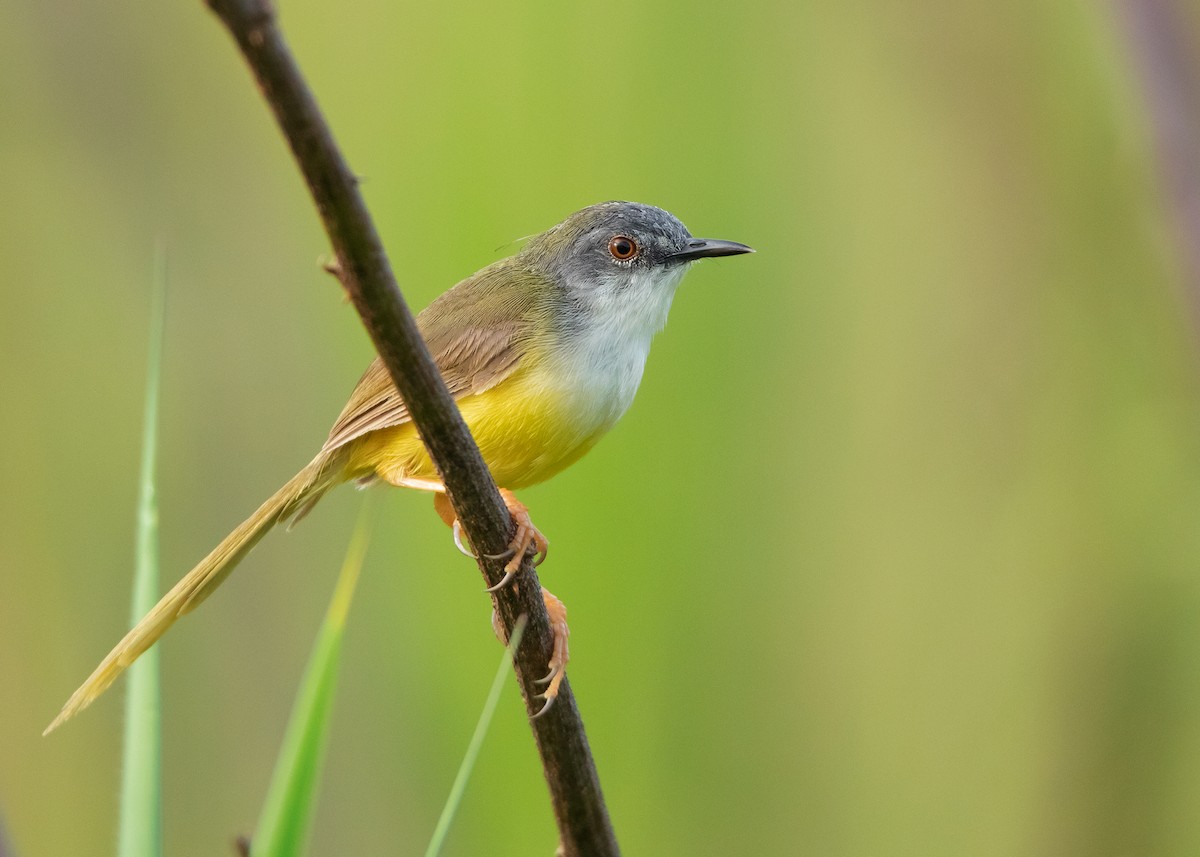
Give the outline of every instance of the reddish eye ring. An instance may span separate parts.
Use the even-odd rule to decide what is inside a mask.
[[[617,235],[610,240],[608,247],[609,251],[613,258],[619,261],[628,261],[635,257],[639,251],[637,243],[634,239],[623,235]]]

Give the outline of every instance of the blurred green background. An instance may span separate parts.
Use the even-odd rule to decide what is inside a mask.
[[[1107,5],[1076,2],[791,3],[432,4],[279,0],[286,32],[363,184],[407,299],[417,306],[578,207],[616,197],[665,206],[701,235],[750,242],[758,255],[698,265],[681,290],[632,410],[607,440],[567,473],[522,495],[554,545],[542,578],[571,608],[572,676],[619,838],[627,854],[1002,855],[1200,854],[1200,369],[1177,250],[1154,161],[1153,133],[1122,20]],[[164,584],[171,582],[315,453],[372,351],[357,319],[317,261],[328,248],[293,164],[228,38],[200,2],[16,3],[0,5],[0,289],[0,556],[0,812],[18,855],[109,854],[114,840],[121,690],[45,741],[38,733],[126,627],[153,242],[167,241],[170,274],[160,463]],[[388,490],[351,619],[313,854],[412,854],[424,848],[500,656],[477,571],[456,552],[425,495]],[[342,488],[292,533],[271,536],[218,594],[164,644],[166,853],[179,856],[224,854],[256,818],[293,692],[363,498]],[[529,730],[510,686],[448,846],[452,855],[550,855],[557,840]]]

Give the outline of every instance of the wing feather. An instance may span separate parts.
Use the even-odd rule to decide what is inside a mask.
[[[418,315],[417,323],[451,394],[456,400],[485,391],[506,379],[518,366],[535,327],[537,307],[534,289],[512,289],[510,276],[532,276],[526,269],[512,270],[519,264],[513,259],[506,259],[489,266],[446,292]],[[324,453],[373,431],[402,424],[411,419],[408,410],[378,356],[364,373],[324,444]]]

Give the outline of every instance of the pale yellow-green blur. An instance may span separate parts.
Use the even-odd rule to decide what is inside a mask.
[[[757,255],[699,264],[683,283],[632,410],[595,450],[552,482],[521,492],[554,544],[542,578],[570,606],[573,681],[623,850],[630,855],[1188,855],[1200,850],[1200,364],[1126,34],[1105,3],[746,3],[721,15],[691,3],[425,5],[278,0],[285,29],[362,182],[406,295],[417,307],[574,209],[601,199],[643,200],[673,211],[696,233],[746,241]],[[0,814],[18,855],[106,854],[114,837],[120,707],[116,693],[46,741],[37,736],[74,685],[126,628],[153,244],[166,238],[170,277],[160,453],[163,582],[180,575],[311,457],[372,353],[355,314],[317,260],[328,249],[303,186],[238,55],[202,3],[16,3],[0,4],[0,396]],[[480,578],[419,493],[388,491],[350,620],[313,854],[418,854],[428,840],[499,658]],[[163,644],[167,854],[220,855],[257,817],[296,682],[333,587],[361,497],[341,488],[292,534],[278,533]],[[510,687],[445,853],[523,857],[554,852],[553,824],[530,733]]]

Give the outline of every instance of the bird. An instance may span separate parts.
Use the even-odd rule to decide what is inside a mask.
[[[501,585],[511,580],[528,553],[539,563],[547,554],[548,542],[512,491],[548,480],[587,453],[630,407],[641,380],[653,336],[664,327],[676,289],[692,264],[700,259],[751,253],[753,248],[737,242],[693,237],[680,220],[660,207],[614,200],[585,207],[527,241],[517,253],[486,266],[439,296],[417,316],[417,326],[489,469],[516,525]],[[432,492],[437,514],[452,528],[456,544],[467,553],[445,487],[384,364],[376,357],[358,382],[317,455],[203,558],[130,630],[68,700],[44,735],[87,707],[179,618],[203,603],[273,526],[300,521],[332,487],[352,480],[364,486],[375,482]],[[555,635],[541,714],[554,702],[568,661],[566,607],[544,587],[542,593]]]

